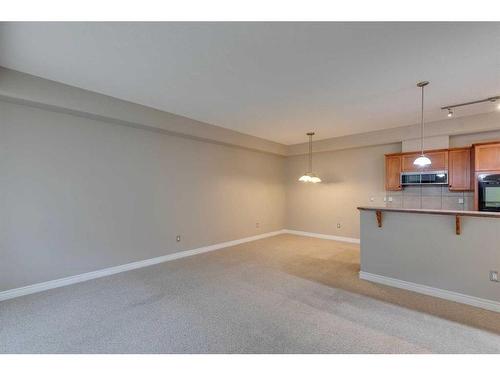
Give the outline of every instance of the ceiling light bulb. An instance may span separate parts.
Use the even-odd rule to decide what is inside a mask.
[[[448,114],[447,115],[449,118],[453,116],[453,111],[450,109],[448,109]]]

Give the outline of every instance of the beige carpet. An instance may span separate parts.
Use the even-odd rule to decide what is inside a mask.
[[[359,253],[357,245],[291,235],[282,235],[233,247],[6,301],[0,303],[0,353],[500,353],[500,314],[359,280]]]
[[[300,258],[296,262],[286,263],[285,267],[286,271],[297,276],[321,283],[328,286],[359,294],[382,301],[387,302],[456,322],[500,334],[500,313],[490,311],[405,290],[381,285],[359,279],[358,274],[360,267],[359,245],[341,242],[327,241],[319,239],[299,237],[283,238],[283,245],[291,249],[300,250]]]

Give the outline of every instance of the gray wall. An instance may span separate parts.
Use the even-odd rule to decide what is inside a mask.
[[[281,156],[163,134],[156,132],[0,101],[0,291],[140,260],[284,228],[285,201],[284,160]],[[177,234],[183,236],[180,244],[174,240]]]
[[[500,141],[500,130],[495,130],[497,131],[492,131],[468,134],[452,136],[450,138],[450,147],[460,147],[469,146],[474,143],[477,143],[493,141]],[[500,129],[500,118],[497,123],[497,125]]]
[[[443,120],[427,123],[425,126],[425,137],[431,141],[442,136],[450,136],[449,143],[452,148],[469,144],[473,141],[475,142],[494,138],[498,140],[500,125],[500,111],[493,110],[492,112],[460,117],[455,117],[450,119],[445,116]],[[420,124],[392,128],[376,131],[320,140],[314,142],[314,150],[317,152],[324,152],[377,145],[381,145],[400,142],[406,140],[412,140],[420,138]],[[302,144],[290,145],[287,149],[287,155],[297,155],[307,153],[308,147],[308,143],[300,143]]]
[[[287,208],[286,223],[287,229],[299,230],[332,235],[359,238],[359,216],[357,207],[361,205],[370,205],[379,206],[384,205],[385,190],[385,164],[384,153],[401,152],[401,143],[391,144],[327,152],[315,153],[313,170],[322,178],[323,184],[304,184],[296,181],[307,169],[307,157],[304,155],[288,157],[286,161],[287,196]],[[337,228],[339,222],[341,227]]]
[[[390,212],[383,212],[383,227],[378,229],[374,211],[361,211],[361,271],[433,287],[500,302],[500,284],[489,280],[489,270],[500,270],[500,258],[498,254],[498,246],[500,242],[499,219],[470,217],[462,217],[462,235],[455,235],[455,216],[447,216]]]
[[[286,155],[287,149],[285,145],[185,117],[119,99],[109,96],[12,70],[0,67],[0,100],[24,104],[28,103],[41,108],[67,113],[79,114],[109,122],[125,124],[143,128],[150,128],[163,131],[175,135],[181,135],[232,145],[236,145],[250,149],[282,155]]]

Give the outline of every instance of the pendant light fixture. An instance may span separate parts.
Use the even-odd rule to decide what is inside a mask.
[[[415,159],[414,163],[413,164],[419,167],[426,167],[430,165],[431,165],[431,161],[428,157],[424,155],[424,87],[428,85],[430,83],[427,81],[423,81],[418,83],[417,82],[417,87],[421,87],[421,155]]]
[[[308,165],[308,170],[304,175],[299,178],[299,181],[303,182],[314,183],[319,183],[322,181],[321,180],[317,175],[312,172],[312,136],[316,134],[313,132],[310,132],[306,133],[309,138],[309,153],[308,158],[309,156]]]

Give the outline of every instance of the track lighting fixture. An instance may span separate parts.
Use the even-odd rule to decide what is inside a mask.
[[[447,113],[448,118],[453,116],[453,108],[459,107],[488,102],[494,103],[500,100],[500,96],[493,96],[487,98],[468,102],[451,105],[448,105],[441,107],[441,110],[448,110],[448,115]],[[496,106],[498,107],[496,108],[500,110],[500,104]]]

